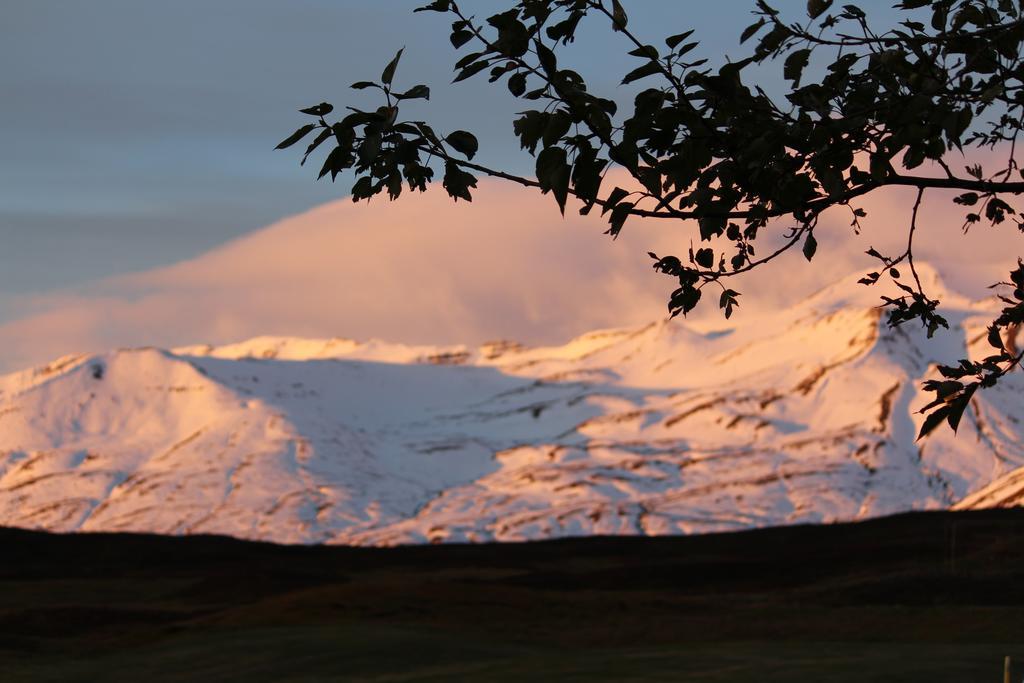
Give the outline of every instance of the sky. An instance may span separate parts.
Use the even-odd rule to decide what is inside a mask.
[[[316,165],[299,168],[297,150],[273,151],[278,142],[305,120],[296,110],[322,101],[375,107],[368,94],[347,89],[356,80],[374,79],[399,47],[406,47],[396,84],[429,83],[433,97],[403,113],[432,121],[440,131],[466,127],[479,135],[482,162],[529,175],[533,163],[511,135],[511,119],[523,104],[482,78],[450,86],[455,53],[448,42],[448,19],[411,10],[425,1],[313,0],[7,0],[0,25],[0,141],[0,370],[9,370],[67,353],[122,345],[223,343],[261,334],[372,337],[411,342],[474,343],[508,336],[531,343],[554,343],[596,327],[638,324],[662,314],[670,282],[651,273],[647,250],[684,252],[676,234],[634,221],[621,240],[610,243],[598,218],[560,217],[550,197],[486,182],[471,208],[436,195],[354,206],[344,199],[352,179],[314,183]],[[652,41],[692,27],[702,42],[697,56],[743,55],[737,41],[753,2],[691,3],[654,0],[630,3],[630,27]],[[616,83],[636,64],[611,33],[583,31],[569,54],[596,90],[626,102],[633,91]],[[843,253],[827,272],[792,263],[782,288],[777,280],[752,281],[743,301],[786,299],[870,264],[845,246],[851,233],[837,218],[836,229],[821,245]],[[507,4],[492,0],[467,0],[464,5],[483,17]],[[947,245],[958,235],[948,226],[932,252],[935,259],[951,258]],[[901,207],[898,199],[877,199],[882,211]],[[777,74],[764,73],[764,87],[777,88]],[[891,2],[861,3],[883,13]],[[1006,255],[999,247],[978,261]]]
[[[6,297],[81,283],[113,274],[136,271],[190,257],[237,236],[345,194],[351,183],[315,183],[293,154],[273,151],[273,146],[302,122],[295,110],[324,100],[371,104],[370,96],[347,89],[351,82],[375,77],[399,47],[407,48],[396,82],[430,84],[433,100],[417,112],[446,128],[472,128],[484,142],[481,158],[520,170],[532,167],[509,134],[516,103],[508,93],[488,86],[485,78],[449,87],[452,63],[459,57],[448,42],[448,20],[434,13],[412,13],[424,0],[89,0],[7,0],[0,27],[0,93],[0,138],[5,142],[0,161],[0,290]],[[736,26],[721,20],[726,12],[702,10],[696,17],[687,3],[639,3],[633,20],[638,29],[661,33],[664,22],[683,27],[699,25],[710,43],[736,42]],[[622,75],[634,60],[598,40],[574,47],[588,69]],[[473,0],[467,4],[483,17],[502,6],[502,2]],[[614,93],[616,77],[601,84]]]

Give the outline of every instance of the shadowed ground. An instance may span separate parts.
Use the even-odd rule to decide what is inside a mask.
[[[781,528],[731,534],[662,538],[592,538],[504,545],[403,547],[391,549],[279,546],[215,537],[178,538],[111,534],[56,535],[0,529],[0,680],[7,681],[366,681],[527,680],[804,681],[1000,681],[1004,654],[1020,660],[1012,680],[1024,679],[1024,510],[905,514],[858,524]]]

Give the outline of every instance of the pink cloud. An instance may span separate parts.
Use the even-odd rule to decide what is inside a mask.
[[[374,337],[413,343],[478,343],[498,337],[531,343],[557,343],[594,328],[640,325],[663,316],[672,280],[652,272],[647,250],[684,255],[696,233],[692,226],[672,221],[630,220],[616,242],[602,234],[607,225],[597,214],[582,218],[570,209],[563,220],[550,196],[507,184],[482,180],[475,202],[454,204],[440,191],[368,204],[339,200],[277,223],[188,261],[138,274],[101,281],[79,290],[20,300],[23,318],[0,326],[1,365],[8,371],[68,353],[120,346],[223,343],[259,335]],[[746,276],[734,288],[743,291],[739,321],[747,308],[791,303],[842,276],[874,265],[862,252],[870,245],[896,253],[905,238],[911,197],[893,190],[862,203],[869,213],[864,235],[854,236],[844,209],[832,210],[821,223],[819,257],[810,265],[797,253],[784,255],[775,266]],[[1013,262],[1020,240],[1013,225],[994,232],[982,224],[965,238],[958,229],[964,212],[936,194],[921,215],[921,256],[967,289],[973,278],[983,285],[1000,278]],[[705,314],[717,315],[712,302]]]

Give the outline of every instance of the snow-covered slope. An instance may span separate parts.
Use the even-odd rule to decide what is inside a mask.
[[[971,494],[955,504],[952,509],[962,510],[1014,507],[1024,506],[1024,468],[1019,468],[997,479],[981,489]]]
[[[414,347],[371,341],[260,338],[229,346],[122,350],[95,356],[77,356],[0,378],[0,524],[61,530],[139,530],[166,533],[221,533],[276,541],[368,544],[529,539],[566,535],[690,533],[789,523],[854,519],[912,509],[943,508],[1024,464],[1020,373],[979,396],[956,437],[942,429],[916,444],[922,378],[984,340],[984,310],[947,293],[942,300],[954,330],[928,342],[916,328],[888,330],[873,307],[878,294],[844,281],[795,307],[701,327],[679,321],[591,333],[559,347],[529,349],[505,342],[475,347]]]

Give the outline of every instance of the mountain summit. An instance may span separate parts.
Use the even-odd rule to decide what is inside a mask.
[[[586,334],[562,346],[533,349],[502,341],[474,348],[411,346],[372,341],[259,338],[231,346],[120,350],[104,354],[74,356],[0,378],[0,525],[68,531],[144,531],[170,534],[215,533],[280,542],[368,544],[518,540],[593,534],[675,534],[857,519],[914,509],[943,509],[1024,464],[1020,372],[978,396],[955,436],[944,428],[915,443],[925,397],[918,387],[939,362],[982,351],[986,306],[943,296],[952,329],[928,341],[916,327],[888,329],[875,306],[877,291],[852,289],[846,280],[781,313],[739,316],[739,324],[674,321]]]

